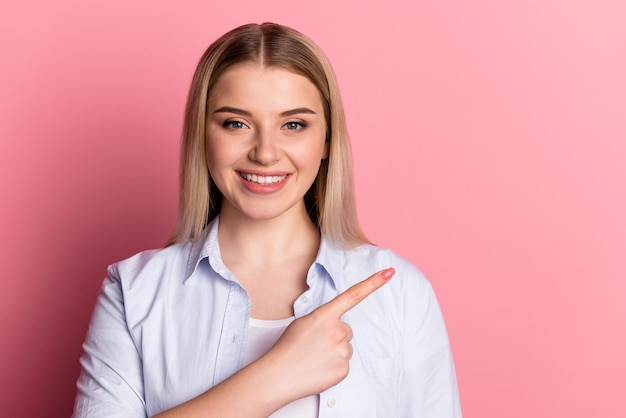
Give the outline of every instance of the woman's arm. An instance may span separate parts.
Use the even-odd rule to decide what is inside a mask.
[[[291,400],[285,396],[280,384],[281,377],[280,369],[268,362],[259,359],[239,371],[229,378],[195,398],[182,404],[154,416],[156,418],[177,418],[208,417],[267,417]]]

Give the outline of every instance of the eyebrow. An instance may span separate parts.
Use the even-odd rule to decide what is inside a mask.
[[[290,116],[298,114],[316,114],[314,111],[308,108],[304,107],[289,110],[281,113],[281,116]]]
[[[251,116],[250,112],[245,110],[233,107],[228,106],[224,106],[215,110],[214,113],[232,113],[244,116]],[[301,107],[299,108],[292,109],[281,113],[280,116],[292,116],[298,114],[317,114],[312,110],[305,107]]]

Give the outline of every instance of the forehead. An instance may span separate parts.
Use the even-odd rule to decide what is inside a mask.
[[[267,67],[258,63],[246,62],[232,67],[225,71],[218,79],[209,93],[209,107],[228,105],[235,106],[270,108],[278,107],[282,108],[297,107],[305,105],[322,108],[322,99],[319,90],[308,78],[296,72],[278,67]]]

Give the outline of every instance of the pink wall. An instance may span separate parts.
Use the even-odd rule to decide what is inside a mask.
[[[440,1],[393,0],[380,2],[315,1],[298,6],[283,0],[232,2],[187,2],[185,7],[162,0],[90,2],[61,0],[25,2],[0,9],[0,193],[0,253],[2,257],[0,415],[14,417],[64,417],[70,414],[82,340],[106,265],[145,248],[161,246],[172,227],[175,215],[178,140],[184,99],[193,68],[202,51],[215,37],[239,23],[273,20],[295,26],[318,41],[334,62],[343,91],[355,151],[359,207],[364,227],[374,241],[390,246],[420,266],[432,280],[445,313],[457,364],[465,417],[625,417],[626,325],[626,10],[623,2],[606,0]]]

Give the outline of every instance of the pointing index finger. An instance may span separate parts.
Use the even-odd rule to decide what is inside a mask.
[[[352,286],[325,304],[319,307],[318,310],[338,318],[364,300],[368,296],[388,282],[395,273],[395,269],[390,267],[374,274],[362,281]]]

